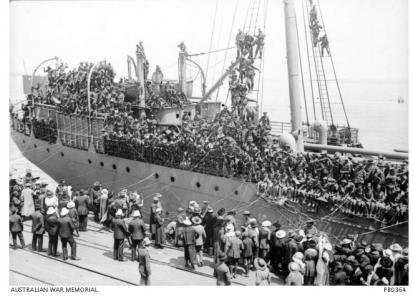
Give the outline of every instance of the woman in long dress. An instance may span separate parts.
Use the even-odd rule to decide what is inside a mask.
[[[23,221],[29,219],[31,214],[35,212],[33,196],[34,194],[33,190],[31,189],[31,185],[30,183],[26,183],[25,188],[22,190],[21,195],[21,199],[20,199],[23,203],[22,209],[21,210],[21,214],[23,218]]]

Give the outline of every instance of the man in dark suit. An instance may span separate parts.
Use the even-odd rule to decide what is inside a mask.
[[[22,233],[23,229],[23,225],[21,216],[17,214],[17,209],[13,208],[12,209],[11,214],[9,218],[10,231],[12,235],[13,243],[13,249],[17,249],[17,237],[18,235],[21,245],[22,249],[25,248],[25,243],[24,238]]]
[[[128,235],[128,232],[125,221],[122,218],[123,214],[122,209],[118,209],[118,210],[115,215],[115,219],[112,220],[112,227],[114,235],[114,247],[113,256],[114,260],[125,261],[123,253],[124,249],[124,245],[125,239]]]
[[[90,205],[91,205],[89,196],[85,194],[85,190],[81,189],[79,192],[80,195],[75,198],[75,202],[79,218],[79,231],[87,231],[87,223]]]
[[[40,212],[41,208],[40,205],[36,205],[35,208],[35,212],[31,214],[32,224],[32,231],[33,235],[32,240],[32,247],[33,251],[35,251],[44,252],[43,247],[43,235],[45,231],[44,218],[43,214]]]
[[[131,216],[133,218],[130,222],[128,226],[128,228],[131,238],[131,251],[132,261],[136,261],[136,247],[141,244],[141,243],[145,237],[145,224],[141,217],[139,210],[134,210]]]
[[[55,208],[51,207],[49,207],[46,213],[46,215],[45,228],[48,233],[49,241],[47,254],[52,256],[57,257],[57,251],[59,232],[59,228],[58,217]]]
[[[68,255],[67,244],[68,242],[71,248],[71,259],[74,260],[78,260],[80,259],[76,257],[76,242],[73,237],[73,234],[76,229],[76,228],[72,220],[69,215],[68,216],[69,211],[65,206],[61,211],[61,217],[58,221],[59,227],[59,235],[61,239],[62,245],[63,256],[63,260],[68,260]]]

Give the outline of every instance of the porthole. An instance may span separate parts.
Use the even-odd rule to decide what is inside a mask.
[[[92,163],[91,159],[88,159],[88,163],[91,164]]]
[[[219,191],[219,186],[215,186],[214,189],[215,191]]]
[[[116,164],[112,164],[112,167],[115,171],[117,168]]]
[[[196,187],[199,188],[200,188],[201,184],[198,182],[196,182]]]
[[[100,166],[103,167],[104,167],[104,163],[102,162],[100,162]]]
[[[129,173],[130,173],[130,168],[128,167],[126,167],[126,172]]]
[[[37,144],[34,144],[34,148],[37,148]]]
[[[47,150],[45,151],[50,152],[50,149],[48,148],[45,149]]]
[[[175,178],[173,176],[170,178],[171,182],[175,182]]]
[[[159,178],[159,174],[158,173],[154,173],[156,174],[154,175],[157,180]]]
[[[64,157],[64,153],[62,152],[60,153],[61,157]]]
[[[240,194],[239,193],[238,190],[235,190],[234,193],[236,195]]]

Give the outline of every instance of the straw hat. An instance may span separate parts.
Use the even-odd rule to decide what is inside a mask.
[[[192,223],[196,225],[202,224],[201,223],[202,221],[200,217],[196,216],[192,218]]]
[[[116,216],[123,216],[123,212],[122,209],[118,209],[115,215]]]
[[[264,259],[260,258],[256,258],[254,261],[254,265],[256,269],[261,270],[262,270],[262,271],[266,269],[267,265]]]
[[[286,232],[283,230],[278,230],[275,235],[276,235],[276,237],[280,239],[285,237],[286,236]]]
[[[63,207],[60,213],[61,216],[66,216],[69,212],[69,210],[68,209],[64,207],[64,209]]]
[[[192,225],[191,221],[187,218],[183,221],[184,226],[185,225],[188,226]]]
[[[272,225],[270,221],[266,220],[262,222],[262,227],[271,227]]]
[[[48,215],[50,215],[56,212],[56,211],[54,207],[49,207],[46,213]]]
[[[400,252],[404,249],[397,243],[393,244],[388,248],[392,251],[395,252]]]
[[[140,210],[134,210],[131,216],[134,217],[141,217],[141,215],[139,211]]]
[[[69,201],[67,204],[67,208],[70,209],[75,207],[75,203],[73,201]]]
[[[299,269],[299,265],[295,262],[291,262],[288,266],[289,271],[294,272],[294,271],[298,271]]]
[[[146,236],[143,240],[143,244],[146,246],[151,244],[151,240],[147,237]]]

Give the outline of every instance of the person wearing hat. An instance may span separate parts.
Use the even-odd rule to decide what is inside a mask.
[[[226,254],[221,252],[217,257],[218,262],[216,264],[214,271],[214,275],[217,279],[216,285],[218,286],[231,285],[231,276],[229,268],[226,263],[227,258]]]
[[[108,203],[108,193],[109,193],[107,189],[102,189],[99,198],[99,219],[102,223],[102,220],[107,210]]]
[[[152,235],[152,240],[156,239],[155,238],[156,228],[157,228],[155,219],[156,217],[156,212],[158,208],[162,208],[161,204],[160,203],[160,198],[156,196],[154,196],[153,199],[153,203],[151,204],[150,211],[149,223],[150,227],[150,231]]]
[[[102,187],[100,182],[98,181],[96,181],[90,189],[90,194],[89,192],[90,198],[90,200],[94,215],[94,218],[95,222],[99,223],[100,219],[99,217],[100,207],[100,198]]]
[[[13,249],[17,249],[17,237],[19,238],[22,250],[24,247],[25,249],[25,243],[23,235],[23,222],[21,217],[18,213],[17,209],[13,208],[12,207],[11,214],[9,217],[9,229],[12,235],[13,245]]]
[[[140,285],[150,285],[151,268],[150,265],[150,257],[149,252],[147,248],[151,243],[150,239],[146,236],[142,241],[142,242],[138,249],[137,254],[137,259],[139,263],[140,283]]]
[[[26,172],[24,176],[23,177],[23,184],[26,185],[27,183],[31,184],[32,182],[33,177],[31,169],[26,169]]]
[[[35,208],[35,212],[31,214],[32,226],[32,234],[33,232],[32,241],[32,250],[35,251],[44,252],[43,247],[43,235],[45,231],[45,226],[44,217],[40,210],[41,209],[40,205],[36,205]]]
[[[254,261],[255,271],[256,269],[255,278],[255,285],[259,286],[260,285],[270,285],[271,283],[271,277],[270,272],[264,259],[260,258],[256,258]]]
[[[380,281],[388,282],[387,286],[391,281],[392,277],[394,276],[394,272],[393,267],[394,266],[393,262],[390,257],[384,256],[382,257],[381,257],[379,261],[379,265],[376,269],[375,272],[379,278]]]
[[[139,211],[140,210],[134,210],[131,215],[132,219],[129,223],[128,226],[128,230],[130,234],[131,242],[131,253],[132,261],[136,261],[136,249],[138,245],[140,245],[145,237],[146,229],[145,224]]]
[[[206,238],[206,233],[203,225],[201,225],[202,221],[201,217],[196,216],[192,218],[192,221],[193,227],[195,231],[195,247],[197,263],[199,267],[203,267],[203,248],[204,242]]]
[[[181,247],[183,246],[182,233],[185,227],[185,226],[183,223],[186,218],[186,215],[184,209],[181,207],[179,207],[177,213],[176,223],[175,234],[175,246],[177,247]]]
[[[270,229],[271,225],[272,225],[270,221],[266,220],[267,221],[262,222],[262,227],[259,231],[259,252],[258,256],[263,259],[267,259],[267,256],[269,252],[270,246],[271,231]]]
[[[207,212],[209,208],[209,201],[203,201],[203,205],[201,209],[201,218],[203,219],[207,213]]]
[[[45,204],[46,192],[47,192],[46,188],[48,184],[44,182],[40,182],[39,184],[38,199],[40,206],[40,212],[44,215],[46,214],[47,208]]]
[[[230,270],[231,277],[234,278],[236,277],[236,272],[238,265],[238,263],[241,257],[241,254],[244,248],[244,246],[240,238],[240,231],[239,234],[233,234],[226,238],[225,245],[224,253],[226,253],[228,258],[227,262]]]
[[[162,216],[162,208],[158,207],[155,212],[154,223],[155,221],[155,239],[154,237],[155,243],[155,247],[162,249],[163,248],[163,244],[165,244],[165,240],[164,223],[165,219]]]
[[[250,211],[245,211],[241,214],[244,216],[244,226],[248,227],[251,219],[250,214],[251,216]]]
[[[278,230],[273,232],[271,236],[270,251],[270,258],[271,264],[273,271],[276,275],[281,273],[281,269],[282,263],[286,260],[285,257],[285,251],[286,245],[288,241],[286,237],[286,233],[284,230],[280,229]]]
[[[34,197],[35,193],[31,187],[31,183],[26,183],[24,188],[21,192],[20,201],[21,199],[22,204],[22,208],[20,213],[23,221],[30,219],[31,214],[35,212],[34,203]]]
[[[47,231],[49,240],[48,244],[48,248],[47,255],[57,257],[57,250],[59,233],[59,229],[58,216],[54,207],[49,207],[47,211],[46,210],[45,230]]]
[[[47,190],[46,193],[45,201],[45,206],[46,212],[49,207],[53,207],[53,208],[57,209],[58,205],[58,200],[56,196],[55,196],[51,190]]]
[[[115,217],[112,221],[112,227],[114,240],[113,253],[113,259],[121,262],[125,261],[124,256],[124,249],[125,239],[128,238],[129,234],[125,221],[122,217],[123,217],[123,213],[122,209],[119,208],[116,213]]]
[[[193,269],[195,269],[194,263],[195,265],[196,261],[196,251],[195,247],[196,241],[196,232],[191,222],[187,217],[183,222],[185,226],[184,230],[182,232],[182,237],[184,249],[185,267]]]
[[[91,207],[91,202],[89,196],[85,194],[85,190],[84,189],[80,189],[79,194],[80,195],[76,197],[74,201],[77,208],[77,211],[79,219],[79,231],[87,231],[87,225],[89,210],[90,205]]]
[[[204,241],[204,248],[207,253],[212,256],[213,252],[214,238],[213,233],[214,235],[214,227],[216,220],[216,216],[214,216],[212,207],[208,207],[208,208],[204,217],[203,218],[202,224],[203,224],[205,229],[206,237]]]
[[[285,278],[285,281],[286,285],[293,285],[300,286],[304,284],[304,280],[303,276],[300,272],[300,268],[298,264],[296,262],[292,262],[288,264],[289,275]]]
[[[395,262],[394,267],[394,285],[400,286],[402,285],[403,286],[408,285],[408,278],[409,274],[408,265],[409,261],[408,254],[408,248],[406,248],[402,250],[401,255]]]
[[[67,206],[66,206],[69,211],[69,214],[68,214],[71,218],[76,228],[76,232],[80,231],[79,230],[79,218],[78,214],[74,201],[73,202],[72,200],[67,203]]]
[[[76,228],[72,220],[69,215],[69,211],[65,206],[61,211],[60,216],[61,216],[58,220],[59,235],[62,243],[63,260],[68,260],[68,253],[67,244],[69,243],[71,250],[71,260],[78,260],[76,250],[76,242],[73,237],[73,234]]]
[[[227,216],[225,218],[226,220],[232,224],[233,224],[234,228],[237,227],[235,216],[236,215],[236,211],[233,209],[232,209],[227,212]]]
[[[65,185],[65,180],[63,179],[59,179],[59,181],[55,191],[55,195],[61,195],[59,194],[63,193],[63,188]]]
[[[218,216],[214,225],[213,240],[213,244],[214,250],[213,248],[214,256],[214,262],[218,264],[218,259],[219,253],[224,252],[226,238],[225,237],[225,222],[223,217],[219,215]]]

